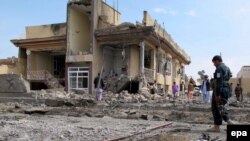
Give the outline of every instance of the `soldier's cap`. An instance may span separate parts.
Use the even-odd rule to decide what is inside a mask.
[[[222,62],[223,61],[221,57],[222,56],[217,55],[215,56],[214,56],[212,60],[213,62],[216,61]]]

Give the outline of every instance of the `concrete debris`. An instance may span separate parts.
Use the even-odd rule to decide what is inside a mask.
[[[40,91],[34,91],[30,92],[32,93],[34,97],[42,99],[85,99],[89,98],[90,99],[94,99],[94,95],[82,94],[69,93],[63,90],[65,89],[62,88],[60,89],[49,89],[45,90],[43,89]]]
[[[150,101],[160,102],[158,103],[166,102],[167,98],[166,96],[162,96],[158,94],[150,94],[149,90],[147,89],[142,89],[139,93],[135,94],[131,94],[127,92],[129,91],[123,91],[120,93],[113,93],[109,91],[110,92],[105,93],[105,98],[103,99],[109,103],[113,102],[118,101],[121,103],[146,103]]]
[[[89,107],[94,106],[96,105],[96,101],[93,99],[84,98],[80,99],[72,99],[66,100],[68,99],[64,100],[66,99],[46,99],[45,101],[45,105],[51,107],[61,107],[65,106],[70,107],[84,107],[88,106]]]
[[[122,76],[117,77],[119,76],[108,77],[104,79],[104,82],[106,86],[106,91],[110,91],[114,93],[118,93],[121,92],[128,83],[131,80],[126,76],[120,75]]]
[[[160,115],[153,115],[152,120],[157,121],[165,121],[165,118]]]
[[[214,137],[211,137],[209,134],[205,133],[201,133],[203,134],[199,137],[200,138],[196,140],[203,141],[222,141],[223,139],[218,136]]]
[[[245,106],[241,103],[237,101],[230,103],[229,106],[236,107],[243,107]]]
[[[28,82],[18,75],[16,74],[0,74],[0,94],[3,93],[26,93],[30,92],[30,87]]]

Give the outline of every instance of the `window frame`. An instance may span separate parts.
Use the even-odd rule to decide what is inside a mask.
[[[87,90],[88,92],[89,88],[89,73],[90,75],[89,68],[87,67],[69,67],[68,70],[68,84],[69,92],[73,90],[84,90],[82,91]],[[87,78],[87,87],[79,87],[79,78]],[[75,81],[75,87],[72,87],[72,78],[73,78],[77,79]],[[71,76],[71,74],[76,74],[76,76]],[[84,75],[82,76],[78,74],[80,74],[86,74],[88,75]]]

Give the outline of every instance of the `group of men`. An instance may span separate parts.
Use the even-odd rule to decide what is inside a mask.
[[[212,61],[216,69],[214,74],[214,78],[210,81],[208,80],[208,76],[206,76],[204,81],[203,82],[201,87],[203,94],[203,99],[206,103],[210,101],[210,89],[212,88],[213,92],[211,105],[212,113],[214,120],[214,127],[211,128],[206,131],[211,132],[220,132],[220,125],[223,125],[222,124],[223,119],[228,124],[234,124],[230,119],[226,108],[225,105],[228,101],[228,100],[232,95],[232,87],[230,83],[229,85],[229,81],[232,76],[232,74],[229,67],[226,66],[223,62],[221,56],[217,56],[219,55],[213,57]],[[98,74],[98,77],[94,80],[95,87],[97,90],[97,96],[98,100],[101,100],[103,91],[102,89],[104,86],[103,80],[100,78],[100,74]],[[172,88],[173,93],[174,97],[177,97],[179,93],[179,86],[174,81]],[[239,84],[238,84],[236,88],[235,89],[235,93],[238,101],[239,99],[240,101],[239,97],[242,96],[242,89]],[[181,90],[184,91],[184,87],[185,86],[181,85]]]
[[[207,103],[211,102],[210,101],[210,98],[211,88],[213,92],[212,97],[211,108],[214,121],[214,127],[211,128],[206,131],[210,132],[220,132],[220,125],[222,125],[222,123],[223,119],[226,123],[230,125],[235,124],[230,120],[229,115],[225,106],[228,102],[228,100],[232,95],[232,86],[229,82],[229,81],[232,76],[232,74],[229,67],[228,67],[224,64],[222,59],[221,56],[217,55],[213,57],[212,61],[216,69],[214,74],[214,78],[209,81],[208,76],[204,76],[206,77],[202,83],[201,88],[203,95],[203,101]],[[238,83],[236,89],[235,87],[235,92],[237,100],[243,99],[242,93],[242,89]],[[177,87],[175,83],[174,84],[173,89],[174,97],[176,92],[177,91],[175,91]],[[192,84],[191,81],[190,84]]]

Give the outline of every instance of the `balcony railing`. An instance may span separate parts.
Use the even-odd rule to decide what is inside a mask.
[[[36,71],[27,71],[27,80],[30,80],[43,81],[47,80],[49,78],[53,78],[54,77],[49,71],[45,70],[38,70]]]
[[[154,70],[153,69],[145,68],[144,69],[144,73],[147,81],[150,82],[154,82]]]
[[[37,71],[27,71],[27,79],[30,80],[40,80],[41,81],[46,80],[46,71],[44,70],[39,70]]]

